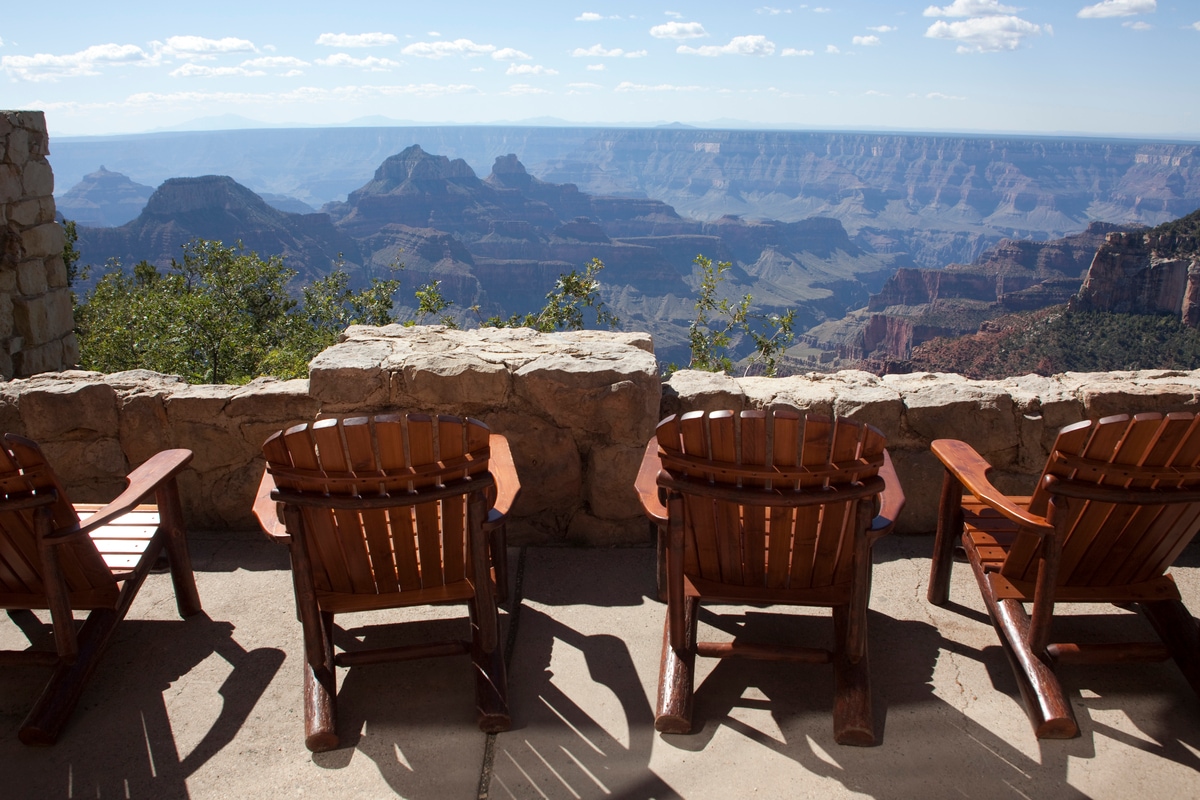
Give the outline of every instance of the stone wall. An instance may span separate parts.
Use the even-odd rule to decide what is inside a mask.
[[[508,437],[523,487],[509,532],[514,543],[634,544],[648,541],[648,530],[632,487],[642,451],[656,424],[662,388],[648,335],[595,332],[539,334],[527,329],[455,331],[440,327],[350,328],[341,343],[319,355],[310,366],[310,380],[259,379],[245,386],[188,385],[180,379],[140,370],[110,375],[78,371],[42,374],[26,380],[0,381],[0,431],[22,433],[40,442],[77,501],[103,501],[119,492],[128,469],[164,447],[187,447],[196,455],[183,477],[182,492],[189,524],[199,528],[254,528],[250,507],[263,469],[259,446],[271,432],[318,416],[392,409],[473,415]]]
[[[896,528],[900,533],[931,532],[935,529],[943,469],[928,447],[935,438],[956,438],[968,442],[996,468],[990,479],[1006,493],[1031,493],[1059,429],[1077,421],[1116,414],[1200,409],[1200,372],[1157,370],[1090,374],[1071,373],[1049,377],[1030,375],[991,381],[973,381],[958,375],[925,373],[879,376],[854,370],[779,379],[730,377],[690,371],[676,373],[664,386],[662,414],[700,410],[791,407],[822,416],[842,415],[877,426],[888,438],[889,447],[909,503]]]
[[[609,545],[646,543],[650,536],[631,487],[643,448],[662,415],[693,409],[792,407],[820,415],[843,415],[875,425],[885,433],[909,501],[899,532],[932,532],[942,471],[928,446],[936,438],[966,439],[997,467],[992,479],[1005,491],[1030,492],[1058,429],[1081,419],[1118,413],[1194,409],[1200,404],[1200,372],[1155,371],[1020,377],[997,381],[972,381],[956,375],[923,374],[879,376],[852,371],[777,379],[729,377],[685,370],[660,383],[648,335],[594,332],[538,334],[526,329],[454,331],[439,327],[349,328],[341,343],[319,355],[311,364],[309,380],[260,379],[245,386],[190,386],[177,378],[139,371],[108,375],[70,370],[0,383],[0,430],[25,434],[41,442],[77,501],[102,501],[118,493],[127,470],[163,447],[188,447],[197,455],[181,480],[185,510],[193,528],[254,529],[250,507],[262,470],[260,444],[271,432],[318,416],[395,409],[474,415],[510,438],[523,489],[509,534],[513,543]]]
[[[62,252],[64,243],[62,227],[55,221],[52,172],[46,157],[50,149],[43,112],[29,111],[0,111],[0,378],[20,377],[68,368],[78,362],[71,298]]]

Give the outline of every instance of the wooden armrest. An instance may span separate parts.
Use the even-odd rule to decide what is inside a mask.
[[[263,475],[253,505],[253,512],[266,536],[273,541],[286,544],[290,542],[290,537],[280,516],[280,504],[271,498],[271,494],[275,487],[273,476],[264,468]]]
[[[498,525],[503,523],[520,493],[521,488],[519,478],[513,460],[509,444],[504,436],[492,433],[489,439],[489,447],[490,451],[489,468],[495,482],[496,494],[492,507],[489,511],[487,523],[488,527]]]
[[[931,449],[955,478],[978,500],[986,504],[1016,524],[1025,526],[1040,534],[1053,533],[1053,528],[1044,517],[1038,516],[1015,504],[987,479],[987,473],[991,471],[991,465],[968,444],[958,440],[940,439],[932,442]]]
[[[102,527],[131,511],[165,482],[174,480],[177,475],[192,459],[193,452],[184,448],[161,451],[132,471],[126,478],[128,486],[119,496],[101,508],[81,524],[78,531],[87,532]],[[73,535],[75,530],[61,532],[63,536]]]
[[[645,513],[656,524],[665,525],[667,521],[667,509],[660,499],[657,478],[661,468],[661,460],[659,456],[657,438],[652,438],[647,444],[638,474],[635,481],[635,489]]]
[[[881,505],[868,533],[873,538],[878,538],[891,532],[899,515],[902,511],[906,503],[906,498],[889,453],[885,449],[884,454],[884,462],[878,473],[884,480],[885,488],[880,497]]]

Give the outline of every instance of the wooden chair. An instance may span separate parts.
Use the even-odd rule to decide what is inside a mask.
[[[692,412],[663,419],[646,451],[636,487],[647,515],[665,531],[667,606],[655,727],[662,733],[686,733],[691,731],[695,657],[743,657],[833,664],[835,675],[834,738],[841,744],[872,745],[875,737],[870,695],[866,631],[873,542],[890,530],[905,501],[885,450],[885,437],[875,428],[845,419],[804,418],[789,409],[772,412]],[[699,602],[831,607],[836,641],[832,651],[795,645],[697,642]]]
[[[499,639],[495,580],[504,580],[502,569],[492,570],[505,562],[503,524],[520,488],[506,440],[476,420],[447,416],[389,415],[322,420],[274,433],[262,446],[268,464],[255,510],[267,534],[290,545],[297,609],[304,633],[305,655],[304,683],[306,744],[312,752],[337,748],[335,668],[415,658],[469,654],[475,665],[478,724],[487,733],[510,728],[503,654]],[[335,614],[448,602],[466,602],[470,614],[471,640],[333,653]]]
[[[1200,635],[1167,569],[1200,528],[1200,418],[1190,413],[1150,413],[1080,422],[1062,429],[1032,497],[1007,497],[986,479],[991,466],[964,441],[936,440],[931,447],[946,468],[928,598],[935,605],[947,603],[954,545],[960,539],[1002,644],[1011,664],[1038,738],[1071,738],[1080,731],[1054,668],[1059,662],[1126,662],[1174,658],[1195,690],[1200,694]],[[1051,643],[1051,628],[1055,602],[1139,605],[1163,643]],[[1025,603],[1032,603],[1032,615],[1025,613]]]
[[[186,543],[176,477],[192,458],[190,450],[162,450],[127,476],[129,487],[108,505],[73,505],[35,441],[7,433],[0,448],[0,604],[22,628],[31,629],[33,608],[50,611],[56,650],[0,651],[0,664],[34,664],[54,667],[52,676],[18,731],[19,740],[28,745],[52,745],[79,699],[118,623],[124,618],[142,582],[164,550],[169,558],[179,614],[185,618],[202,611]],[[73,613],[75,609],[90,612],[77,632]],[[152,495],[158,505],[142,504]]]

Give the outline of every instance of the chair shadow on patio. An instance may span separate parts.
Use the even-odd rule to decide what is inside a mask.
[[[6,790],[16,797],[188,797],[187,779],[234,740],[282,665],[285,653],[275,648],[244,649],[234,637],[233,624],[213,620],[202,612],[185,621],[124,620],[77,711],[65,729],[58,747],[30,749],[17,743],[15,732],[34,687],[45,680],[44,669],[9,669],[0,674],[0,698],[8,698],[0,708],[0,762],[5,763]],[[24,635],[51,637],[49,626],[27,612],[16,620]],[[212,695],[213,671],[228,671],[217,693]],[[191,716],[172,715],[170,708],[187,709]]]

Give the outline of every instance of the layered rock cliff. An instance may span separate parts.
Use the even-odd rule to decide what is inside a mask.
[[[1169,225],[1165,225],[1147,232],[1111,233],[1096,253],[1077,297],[1072,300],[1071,307],[1083,311],[1102,311],[1133,314],[1168,314],[1176,316],[1191,328],[1200,326],[1200,210]]]

